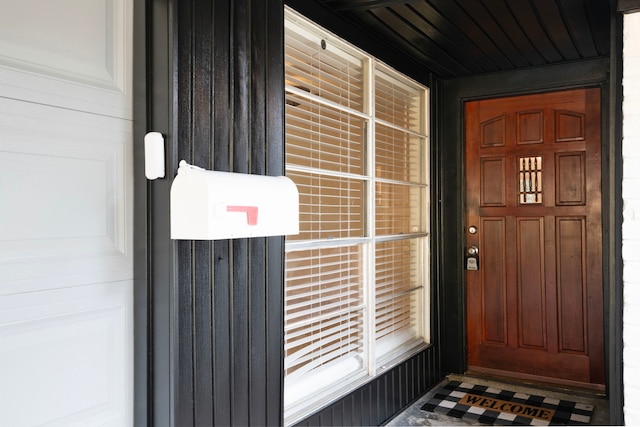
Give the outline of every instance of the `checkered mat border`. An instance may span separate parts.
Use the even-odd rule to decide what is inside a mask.
[[[593,409],[592,405],[519,393],[456,381],[451,381],[436,391],[436,393],[421,409],[425,411],[442,413],[449,416],[470,420],[489,425],[582,425],[589,424]]]

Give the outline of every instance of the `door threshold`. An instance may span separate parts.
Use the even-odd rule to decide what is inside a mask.
[[[543,391],[561,393],[592,398],[606,399],[606,394],[604,386],[589,387],[585,387],[583,383],[572,382],[560,383],[544,381],[544,377],[538,377],[514,376],[506,375],[499,371],[492,372],[487,370],[476,370],[471,368],[463,375],[459,375],[460,378],[472,378],[478,380],[503,384],[509,384],[518,387]],[[455,376],[459,374],[451,374]]]

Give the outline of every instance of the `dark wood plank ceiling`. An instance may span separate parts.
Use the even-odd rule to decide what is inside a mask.
[[[608,0],[302,0],[294,3],[310,2],[317,4],[340,19],[385,44],[397,54],[408,56],[422,68],[430,71],[440,78],[451,78],[546,65],[605,56],[609,54],[610,4]]]

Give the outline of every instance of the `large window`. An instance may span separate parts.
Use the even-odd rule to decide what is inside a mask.
[[[428,337],[428,239],[429,213],[427,89],[349,45],[287,9],[285,31],[286,114],[286,173],[297,185],[300,195],[300,233],[286,240],[285,316],[285,422],[292,423],[342,394],[349,391],[426,345]]]

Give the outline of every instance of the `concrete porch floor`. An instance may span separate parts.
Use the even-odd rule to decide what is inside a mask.
[[[461,381],[519,392],[575,401],[594,405],[594,410],[590,425],[609,425],[609,408],[608,401],[605,397],[585,392],[554,389],[552,390],[529,384],[521,384],[461,375],[449,375],[442,383],[435,386],[417,401],[385,425],[390,426],[452,426],[479,425],[472,421],[451,417],[437,413],[423,411],[419,408],[434,395],[436,390],[447,381]]]

